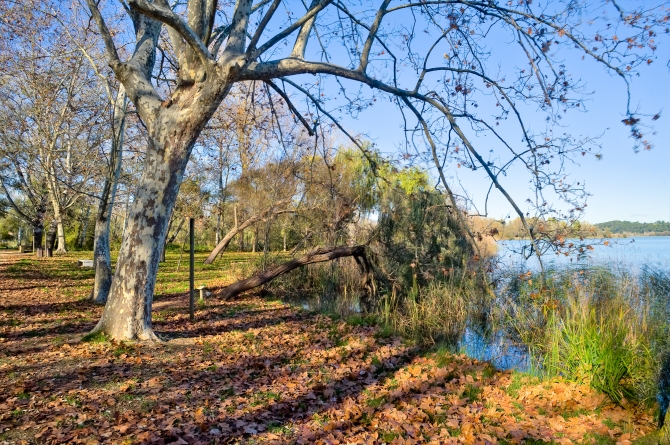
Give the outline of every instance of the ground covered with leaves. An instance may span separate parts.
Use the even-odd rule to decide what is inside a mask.
[[[188,294],[170,291],[170,286],[182,286],[181,275],[162,273],[154,306],[154,329],[165,341],[159,344],[111,343],[100,337],[81,339],[97,322],[102,309],[85,301],[92,284],[93,271],[74,267],[77,255],[38,260],[30,256],[0,252],[0,443],[106,443],[205,444],[216,443],[379,444],[570,443],[623,444],[654,429],[651,412],[631,404],[618,407],[587,387],[557,380],[543,381],[523,374],[493,369],[489,364],[443,351],[424,351],[358,318],[343,321],[251,295],[235,301],[208,300],[198,305],[195,324],[188,321]],[[196,280],[212,287],[226,281],[212,268],[199,270]]]

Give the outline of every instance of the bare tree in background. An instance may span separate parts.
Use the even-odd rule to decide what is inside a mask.
[[[326,98],[339,94],[345,98],[346,110],[352,114],[384,97],[404,112],[409,130],[419,129],[454,208],[455,204],[443,171],[444,156],[457,148],[445,144],[449,133],[457,140],[471,168],[484,169],[493,185],[508,199],[523,221],[525,214],[500,183],[507,164],[483,156],[466,132],[489,131],[501,139],[500,146],[527,169],[535,182],[539,204],[550,189],[570,202],[575,187],[558,179],[563,177],[562,158],[585,150],[583,142],[528,129],[521,118],[520,103],[532,103],[551,119],[562,110],[580,105],[577,87],[555,48],[572,49],[598,62],[627,81],[629,74],[640,64],[653,59],[657,31],[663,28],[664,10],[656,8],[624,10],[616,2],[590,3],[556,1],[548,4],[460,0],[413,2],[354,2],[314,0],[306,8],[296,2],[239,0],[233,5],[213,0],[191,0],[172,9],[165,0],[140,0],[120,1],[128,16],[127,28],[112,34],[103,17],[112,7],[100,8],[94,0],[86,0],[104,41],[111,68],[124,86],[149,134],[142,176],[132,204],[109,299],[96,330],[118,339],[158,340],[151,328],[151,308],[161,248],[174,204],[192,149],[204,127],[236,83],[244,81],[264,82],[285,94],[292,109],[291,98],[298,93],[311,102],[311,120],[336,116],[326,108]],[[123,60],[116,47],[131,28],[137,45],[132,56]],[[511,141],[496,132],[496,123],[508,117],[518,121],[517,132]],[[493,50],[502,40],[515,42],[514,50],[508,44],[503,62],[491,56]],[[644,145],[639,118],[626,111],[634,136]],[[494,116],[476,113],[481,100],[496,101]],[[163,82],[164,55],[176,77],[174,82]],[[170,43],[160,39],[165,28]],[[295,117],[309,124],[298,111]]]
[[[59,252],[66,252],[66,245],[64,224],[67,211],[91,188],[97,168],[97,150],[101,142],[100,135],[104,126],[101,115],[104,111],[94,85],[94,76],[83,54],[79,52],[69,35],[54,17],[37,8],[27,11],[22,8],[18,14],[8,4],[1,9],[4,22],[2,50],[3,58],[0,73],[0,102],[4,115],[4,149],[15,152],[12,157],[16,175],[13,180],[32,202],[35,198],[36,193],[28,194],[31,182],[45,184],[49,203],[53,215],[53,239],[48,240],[51,247],[57,235]],[[44,214],[46,207],[39,203],[41,209],[37,214]]]

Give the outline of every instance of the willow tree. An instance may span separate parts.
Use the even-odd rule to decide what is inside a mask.
[[[650,8],[627,11],[616,2],[584,2],[568,0],[549,2],[478,0],[375,1],[313,0],[308,4],[284,0],[238,0],[233,3],[214,0],[191,0],[170,4],[165,0],[120,0],[128,19],[111,32],[105,16],[115,17],[112,5],[99,6],[95,0],[86,0],[106,48],[109,63],[147,129],[148,139],[142,177],[134,196],[107,305],[97,328],[114,338],[157,340],[151,328],[151,308],[160,253],[173,206],[192,150],[201,132],[236,82],[264,82],[284,96],[286,104],[307,127],[338,116],[325,99],[340,96],[339,106],[352,115],[384,97],[400,110],[411,134],[423,133],[420,150],[436,165],[447,200],[457,207],[443,171],[445,158],[465,156],[460,164],[485,171],[491,183],[525,221],[525,213],[504,189],[500,179],[510,164],[501,157],[485,157],[471,138],[474,131],[488,131],[501,141],[497,148],[525,167],[537,187],[537,208],[542,208],[545,193],[551,190],[568,201],[579,198],[579,187],[561,181],[565,156],[588,151],[582,141],[534,130],[523,121],[521,103],[531,103],[552,120],[558,112],[581,105],[578,87],[556,48],[574,51],[599,63],[626,82],[636,66],[653,58],[657,28],[664,26],[664,10]],[[135,50],[125,59],[116,48],[130,32],[135,36]],[[507,118],[516,120],[516,132],[507,140],[495,125]],[[626,111],[634,136],[643,142],[639,118]],[[303,115],[294,103],[300,95],[310,110]],[[504,47],[503,59],[492,57]],[[170,72],[175,82],[162,82]],[[485,101],[499,105],[481,108]]]

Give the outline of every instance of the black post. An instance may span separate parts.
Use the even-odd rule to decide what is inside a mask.
[[[194,301],[195,297],[194,290],[194,218],[190,218],[189,222],[190,240],[190,254],[189,275],[190,297],[189,307],[190,309],[190,321],[193,322],[194,320]]]

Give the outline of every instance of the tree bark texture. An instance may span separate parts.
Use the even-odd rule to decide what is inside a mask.
[[[33,242],[35,255],[38,257],[43,257],[43,251],[42,246],[43,240],[44,228],[43,221],[40,219],[35,220],[32,225],[33,233]]]
[[[318,248],[299,258],[284,263],[257,274],[251,277],[232,284],[220,290],[214,294],[217,297],[225,299],[234,297],[244,292],[255,288],[270,282],[279,276],[300,267],[310,264],[329,261],[340,258],[352,256],[355,257],[364,274],[363,286],[368,289],[370,276],[369,263],[366,256],[365,250],[365,246],[360,245],[354,246],[339,246]]]
[[[96,218],[94,233],[94,261],[95,275],[94,286],[91,296],[92,301],[99,304],[106,304],[112,284],[112,271],[110,245],[110,233],[111,219],[119,177],[121,172],[127,101],[125,90],[121,84],[114,102],[112,144],[110,152],[110,164],[103,188]]]
[[[46,243],[46,248],[45,257],[53,257],[53,252],[57,238],[57,224],[53,221],[49,225],[49,229],[47,230]]]
[[[184,107],[168,104],[162,105],[155,115],[143,117],[149,133],[147,151],[141,179],[130,208],[109,296],[100,321],[93,332],[102,332],[114,339],[160,341],[151,328],[151,311],[158,267],[170,219],[191,151],[202,129],[230,89],[232,82],[221,88],[219,84],[214,90],[212,86],[189,87],[174,96]]]
[[[56,224],[58,243],[57,252],[63,253],[67,252],[65,234],[63,220],[60,214]]]
[[[187,158],[183,153],[173,153],[174,158],[167,160],[163,158],[168,150],[158,150],[150,140],[145,166],[135,198],[131,206],[126,227],[108,300],[97,328],[115,339],[158,340],[151,328],[151,309],[157,271],[167,227],[180,185]]]
[[[88,230],[90,210],[90,206],[86,206],[86,213],[82,222],[81,226],[81,230],[78,238],[77,245],[78,248],[82,248],[86,242],[86,238]]]

